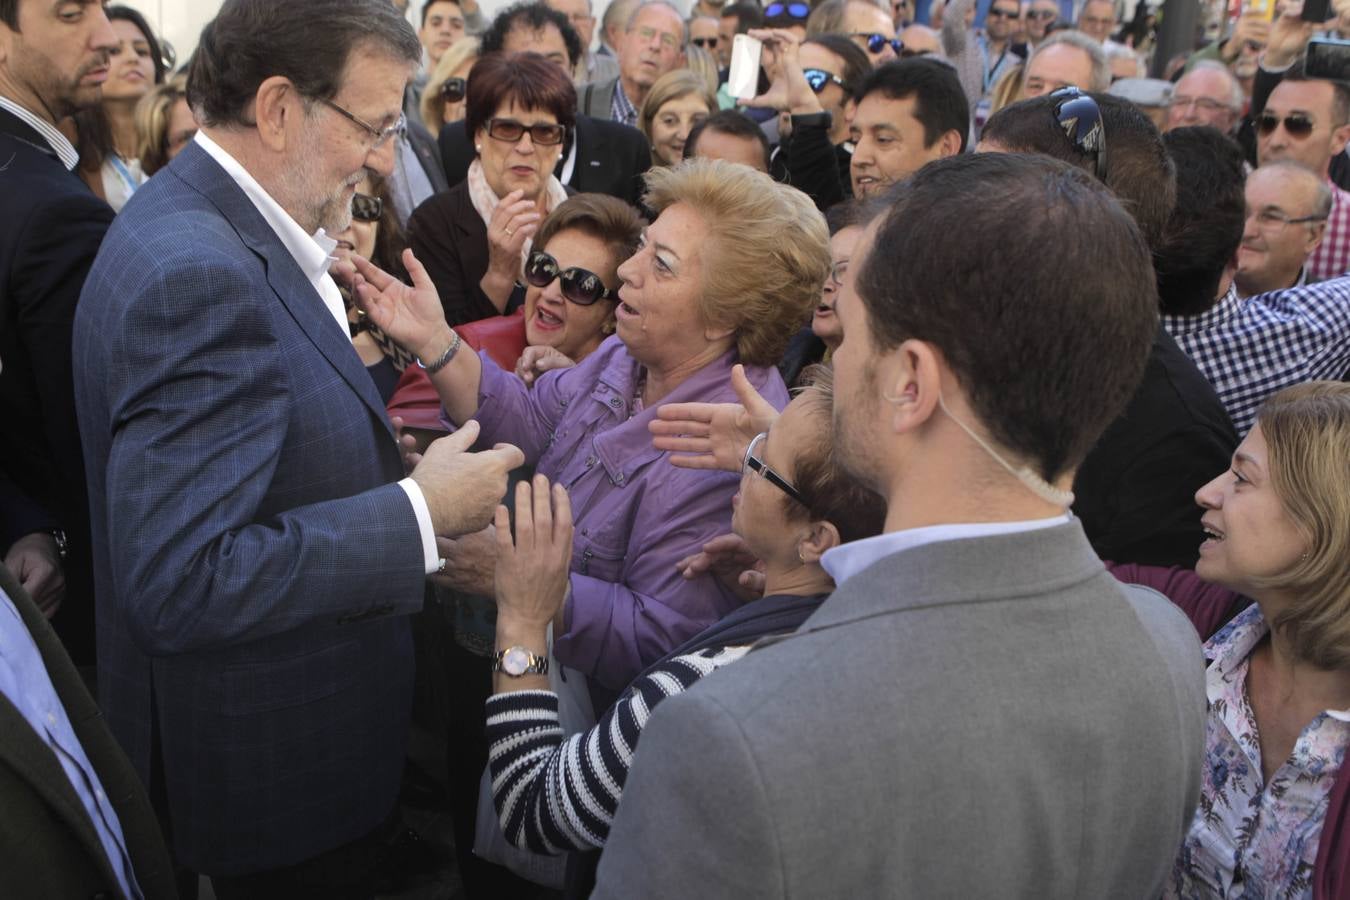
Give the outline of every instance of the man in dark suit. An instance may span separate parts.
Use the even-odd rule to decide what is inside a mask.
[[[643,190],[642,176],[651,165],[650,145],[644,135],[635,128],[578,113],[574,134],[570,134],[554,175],[577,192],[605,193],[638,207]],[[581,51],[581,44],[565,15],[539,2],[510,6],[497,16],[482,38],[482,53],[503,52],[535,52],[558,61],[570,74]],[[445,124],[438,139],[445,177],[450,188],[462,181],[476,154],[462,121]]]
[[[0,565],[0,735],[0,872],[7,897],[130,897],[133,884],[147,900],[176,897],[168,856],[146,793],[121,748],[116,744],[94,701],[51,628],[11,572]]]
[[[55,127],[57,120],[99,102],[110,51],[118,42],[100,6],[88,5],[77,23],[66,23],[58,6],[42,0],[0,0],[0,196],[4,196],[0,225],[0,423],[0,475],[19,487],[46,515],[47,523],[38,528],[22,514],[27,504],[0,502],[0,555],[38,600],[48,600],[54,580],[65,577],[65,599],[43,604],[72,656],[81,664],[93,664],[93,605],[88,510],[71,375],[71,330],[80,289],[114,213],[74,172],[78,157],[73,146]]]
[[[86,282],[75,324],[76,394],[88,465],[99,603],[100,697],[111,726],[154,795],[163,792],[177,861],[213,877],[217,897],[365,897],[371,894],[380,838],[396,803],[411,707],[412,649],[408,615],[421,609],[425,576],[438,569],[434,535],[473,532],[485,526],[521,453],[509,447],[467,455],[476,428],[434,444],[407,479],[383,404],[350,341],[342,300],[329,271],[334,234],[347,227],[355,187],[368,171],[388,177],[403,93],[421,51],[416,34],[387,0],[228,0],[203,33],[189,73],[188,94],[202,127],[191,145],[144,187],[112,227]],[[458,349],[412,347],[434,371]]]

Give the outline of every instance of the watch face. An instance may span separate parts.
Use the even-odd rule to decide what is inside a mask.
[[[529,654],[521,647],[512,647],[505,651],[502,660],[502,668],[508,675],[519,676],[525,673],[530,663]]]

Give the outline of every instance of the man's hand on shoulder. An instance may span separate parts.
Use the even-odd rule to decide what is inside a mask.
[[[478,422],[471,420],[453,434],[432,442],[411,474],[426,499],[435,534],[452,537],[482,530],[491,522],[497,505],[505,494],[508,473],[525,462],[521,449],[509,444],[498,444],[493,449],[473,453],[468,451],[479,435]]]

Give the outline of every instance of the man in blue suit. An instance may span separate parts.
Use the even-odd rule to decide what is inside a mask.
[[[151,791],[166,798],[173,848],[181,865],[213,876],[217,897],[369,897],[379,832],[395,806],[411,703],[412,651],[408,615],[421,608],[425,576],[438,568],[434,535],[472,532],[485,526],[521,453],[511,446],[468,455],[474,427],[432,445],[410,478],[401,480],[401,458],[379,397],[350,341],[342,300],[329,273],[332,234],[347,226],[355,187],[368,171],[389,176],[403,93],[421,52],[416,35],[387,0],[228,0],[203,33],[189,73],[188,96],[202,127],[194,142],[135,196],[111,228],[82,293],[75,329],[76,395],[90,485],[98,605],[101,700],[111,726]]]

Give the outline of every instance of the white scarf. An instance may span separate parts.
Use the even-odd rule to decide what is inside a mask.
[[[500,201],[488,183],[480,159],[475,159],[471,164],[466,175],[471,202],[486,226],[490,225],[491,219]],[[545,189],[546,214],[551,212],[561,203],[567,199],[566,190],[556,177],[550,174]],[[522,268],[532,247],[532,240],[528,237],[522,246],[521,255]]]

